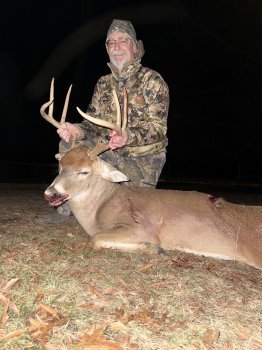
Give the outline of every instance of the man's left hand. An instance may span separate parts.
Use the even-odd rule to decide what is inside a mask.
[[[110,139],[109,143],[109,147],[113,150],[118,148],[122,148],[126,143],[128,139],[128,136],[126,131],[122,131],[122,132],[119,136],[115,130],[111,130],[109,134]]]

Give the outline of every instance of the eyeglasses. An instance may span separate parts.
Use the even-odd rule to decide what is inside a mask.
[[[111,48],[115,47],[115,44],[117,44],[122,47],[125,46],[127,46],[130,39],[131,38],[126,37],[122,37],[117,40],[108,40],[107,43],[106,43],[109,48]]]

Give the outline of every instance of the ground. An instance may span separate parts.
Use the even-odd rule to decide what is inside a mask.
[[[37,223],[36,215],[52,211],[42,196],[46,185],[1,184],[0,192],[0,348],[4,350],[23,349],[50,349],[54,350],[67,349],[120,349],[163,350],[180,349],[257,350],[262,349],[262,333],[261,329],[262,313],[262,272],[249,266],[233,261],[223,261],[177,252],[169,252],[165,255],[148,255],[144,253],[124,253],[108,250],[93,250],[89,245],[87,236],[77,223],[49,225]],[[260,204],[261,197],[241,196],[232,193],[230,200]]]

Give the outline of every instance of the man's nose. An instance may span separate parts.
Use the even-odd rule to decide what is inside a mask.
[[[114,42],[115,46],[115,49],[120,49],[120,43],[117,41]]]

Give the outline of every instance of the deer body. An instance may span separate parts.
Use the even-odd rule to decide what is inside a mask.
[[[166,250],[179,250],[217,258],[238,260],[258,268],[262,268],[262,207],[233,204],[222,199],[217,199],[207,194],[198,192],[139,188],[121,186],[117,182],[127,181],[126,176],[110,165],[97,157],[90,159],[87,150],[84,146],[78,146],[68,151],[60,160],[60,173],[44,194],[51,205],[59,205],[67,199],[77,220],[91,238],[93,246],[97,248],[112,248],[130,251],[139,249],[146,250],[150,247],[160,247]]]
[[[100,153],[108,149],[110,145],[99,141],[93,150],[88,150],[83,146],[79,145],[72,148],[64,155],[60,157],[60,173],[45,192],[46,198],[52,206],[59,206],[67,200],[77,220],[92,239],[93,246],[97,248],[112,248],[130,251],[135,250],[146,250],[151,247],[156,247],[168,250],[179,250],[212,257],[226,259],[233,259],[244,262],[254,267],[262,269],[262,207],[241,205],[234,204],[203,193],[186,191],[159,190],[125,187],[118,184],[118,182],[129,181],[127,177],[115,168],[98,157]],[[117,114],[116,125],[93,117],[77,109],[86,120],[113,130],[119,135],[125,131],[128,119],[128,104],[126,92],[124,91],[123,119],[121,115],[121,109],[115,91],[113,91]],[[44,119],[59,129],[65,120],[71,88],[69,87],[60,123],[53,118],[54,80],[51,81],[50,100],[40,107],[40,112]]]

